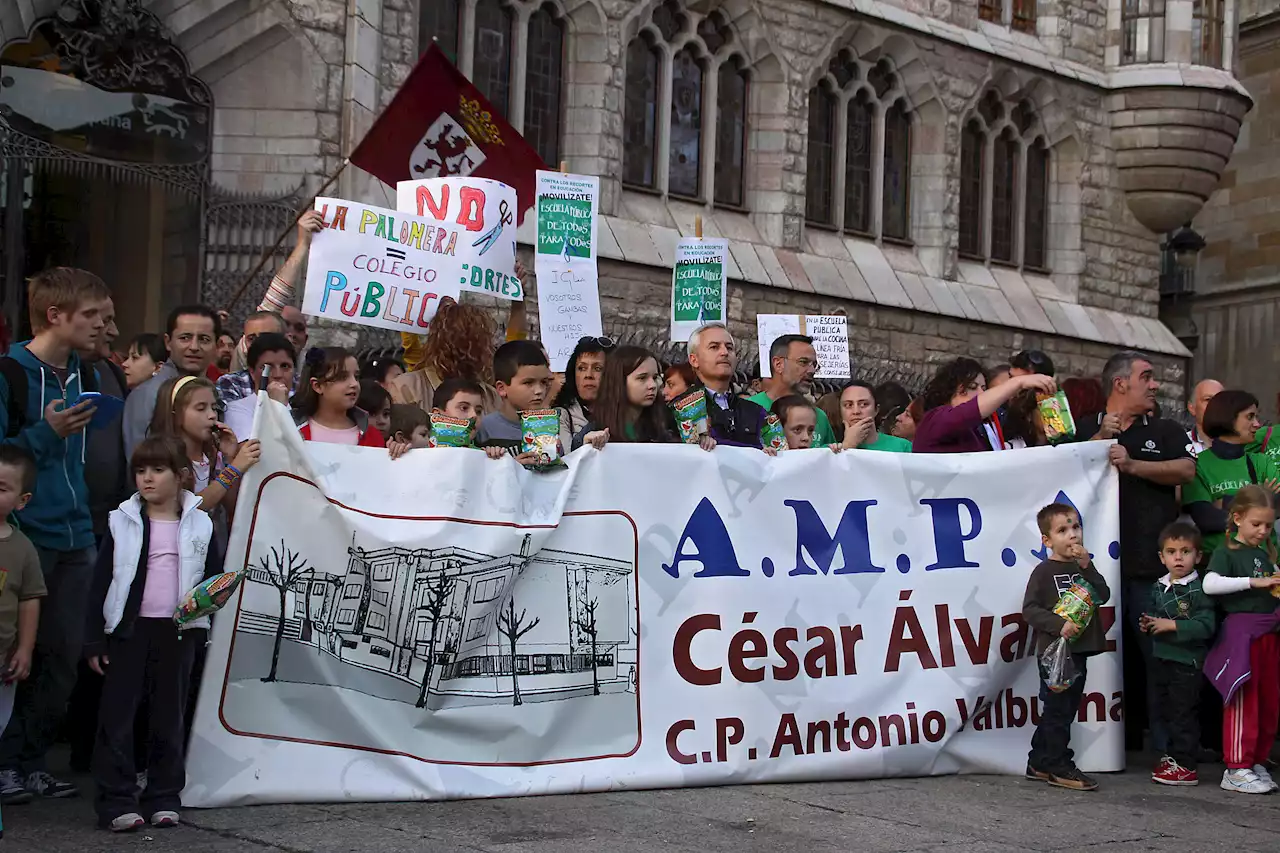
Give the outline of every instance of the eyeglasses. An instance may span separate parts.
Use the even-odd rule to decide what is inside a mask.
[[[613,349],[617,346],[616,342],[611,338],[606,336],[585,336],[579,339],[577,346],[580,348],[585,345],[590,346],[594,345],[599,347],[606,351]]]

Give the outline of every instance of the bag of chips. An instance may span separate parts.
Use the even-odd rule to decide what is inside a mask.
[[[775,414],[768,414],[765,418],[761,428],[761,440],[763,449],[772,449],[779,452],[787,448],[785,429],[779,416]]]
[[[1037,399],[1037,403],[1042,425],[1044,429],[1046,437],[1050,442],[1054,442],[1073,437],[1077,431],[1067,398],[1064,391],[1060,390],[1052,395],[1040,395]]]
[[[181,627],[221,609],[228,601],[243,580],[244,572],[227,572],[205,580],[187,593],[176,609],[173,617],[175,624]]]
[[[1067,640],[1061,636],[1052,642],[1040,656],[1039,661],[1042,676],[1047,687],[1054,692],[1063,692],[1069,689],[1079,675],[1079,671],[1075,665]]]
[[[563,458],[563,449],[559,438],[560,420],[558,411],[553,409],[547,410],[534,410],[521,412],[522,436],[522,452],[535,454],[536,459],[533,465],[538,468],[566,467]]]
[[[433,411],[429,413],[430,427],[429,447],[471,447],[473,420],[453,417],[438,411]]]
[[[671,404],[679,430],[681,440],[686,443],[698,444],[703,436],[709,434],[709,422],[704,389],[698,388],[675,399]]]
[[[1077,577],[1067,589],[1061,592],[1057,604],[1053,607],[1053,612],[1066,620],[1075,624],[1082,632],[1088,625],[1093,617],[1095,608],[1094,599],[1094,592],[1090,585],[1081,578]]]

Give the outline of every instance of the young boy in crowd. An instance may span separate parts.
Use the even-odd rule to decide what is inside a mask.
[[[1169,753],[1161,758],[1151,777],[1155,783],[1174,786],[1198,785],[1197,758],[1200,744],[1199,701],[1202,681],[1201,670],[1215,630],[1216,617],[1214,605],[1204,592],[1196,567],[1201,553],[1201,536],[1196,526],[1183,522],[1175,522],[1164,529],[1158,538],[1159,558],[1168,572],[1154,584],[1151,612],[1140,616],[1139,628],[1153,636],[1153,666],[1150,675],[1155,679],[1158,702],[1152,713],[1162,720],[1169,735]]]
[[[1049,688],[1044,667],[1040,668],[1040,685],[1041,718],[1033,736],[1025,774],[1027,779],[1043,781],[1055,786],[1084,791],[1096,790],[1098,784],[1075,766],[1070,745],[1070,731],[1079,709],[1086,679],[1087,658],[1106,650],[1105,629],[1095,610],[1110,599],[1110,589],[1094,566],[1084,545],[1080,517],[1073,507],[1061,503],[1050,503],[1037,513],[1037,523],[1050,556],[1035,568],[1029,577],[1024,597],[1023,618],[1037,632],[1036,653],[1038,658],[1057,637],[1067,638],[1071,644],[1072,661],[1078,674],[1067,690],[1056,692]],[[1083,629],[1053,611],[1062,594],[1082,581],[1093,589],[1094,615]]]
[[[389,438],[395,443],[406,444],[412,449],[429,447],[430,435],[430,423],[428,413],[419,406],[412,404],[392,404],[390,417]]]
[[[506,341],[494,354],[494,368],[495,386],[501,402],[499,410],[486,415],[480,420],[476,435],[476,445],[483,448],[499,447],[514,455],[520,464],[528,464],[534,461],[534,453],[520,453],[524,442],[520,412],[546,408],[552,377],[547,356],[539,344],[526,340]]]

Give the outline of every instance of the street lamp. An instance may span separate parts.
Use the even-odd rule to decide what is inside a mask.
[[[1194,269],[1199,252],[1205,248],[1206,240],[1188,224],[1184,225],[1170,236],[1166,244],[1167,250],[1171,251],[1178,266],[1184,270]]]

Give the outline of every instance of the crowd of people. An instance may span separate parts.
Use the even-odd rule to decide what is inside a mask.
[[[1048,432],[1037,401],[1059,389],[1052,360],[1028,350],[993,368],[964,357],[941,364],[920,395],[894,383],[849,382],[839,392],[811,399],[818,360],[811,338],[787,334],[770,343],[767,379],[736,389],[739,345],[725,325],[707,324],[689,337],[685,361],[666,365],[656,354],[603,337],[582,337],[562,374],[553,373],[546,350],[527,336],[523,307],[516,303],[503,334],[482,308],[445,299],[424,338],[406,337],[403,358],[360,362],[344,348],[308,346],[307,324],[290,300],[319,216],[309,212],[300,220],[298,245],[237,337],[228,333],[226,315],[201,304],[173,309],[162,332],[138,335],[119,353],[112,295],[97,275],[61,267],[36,274],[27,286],[32,339],[12,345],[0,365],[0,551],[9,556],[0,572],[0,647],[7,673],[0,691],[0,803],[76,796],[76,785],[50,773],[46,758],[61,730],[72,740],[72,769],[93,772],[99,823],[115,831],[178,824],[184,743],[203,658],[206,624],[177,629],[171,615],[185,591],[218,570],[242,479],[262,450],[251,434],[259,393],[289,411],[303,440],[383,448],[394,457],[432,447],[447,424],[463,424],[466,445],[541,468],[523,443],[523,414],[555,411],[562,451],[589,445],[605,453],[614,443],[687,441],[710,453],[724,445],[774,452],[810,449],[912,453],[1003,452],[1071,440],[1114,440],[1108,456],[1120,475],[1120,602],[1134,658],[1125,669],[1130,747],[1140,748],[1145,729],[1160,760],[1151,778],[1165,784],[1192,784],[1206,747],[1226,756],[1222,788],[1251,794],[1275,790],[1266,766],[1280,716],[1280,648],[1273,501],[1280,488],[1280,438],[1258,422],[1258,402],[1249,392],[1202,381],[1188,405],[1196,425],[1189,433],[1157,413],[1155,368],[1141,352],[1116,352],[1098,377],[1074,377],[1061,382],[1077,428],[1068,437]],[[1028,777],[1083,790],[1094,785],[1073,766],[1067,744],[1075,711],[1070,693],[1049,702],[1028,765]],[[1039,519],[1051,560],[1092,573],[1071,508],[1053,506]],[[1215,705],[1202,673],[1207,655],[1224,643],[1242,644],[1253,676]],[[683,436],[672,406],[701,391],[706,430]],[[1068,630],[1036,606],[1029,588],[1028,620],[1044,634]],[[1102,647],[1094,635],[1079,647],[1080,662]],[[1043,600],[1058,574],[1037,585]]]

